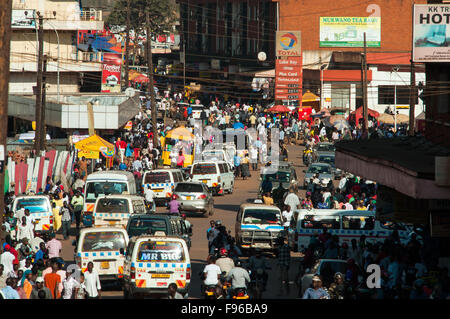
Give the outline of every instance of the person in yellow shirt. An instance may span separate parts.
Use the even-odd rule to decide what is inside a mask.
[[[57,231],[61,228],[62,224],[62,217],[60,214],[60,207],[58,206],[57,205],[55,201],[53,201],[52,204],[53,222],[54,229],[55,233]]]
[[[263,195],[263,201],[265,205],[274,205],[274,201],[269,192],[267,192],[267,193]]]
[[[357,206],[357,210],[367,210],[367,207],[365,207],[363,202],[362,200],[360,201],[359,202]]]

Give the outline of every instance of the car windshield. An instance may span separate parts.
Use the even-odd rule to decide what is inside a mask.
[[[145,176],[144,184],[167,183],[170,183],[171,181],[169,172],[147,172]]]
[[[326,163],[331,165],[333,166],[335,162],[335,157],[333,156],[319,156],[318,161],[318,162],[322,163]]]
[[[203,158],[203,159],[208,160],[214,159],[219,161],[223,161],[225,160],[224,155],[222,152],[205,152],[202,154]]]
[[[153,262],[184,262],[185,258],[183,248],[180,242],[151,241],[150,241],[146,241],[141,243],[139,247],[138,256],[138,261]]]
[[[96,212],[106,213],[110,212],[119,213],[129,213],[129,208],[128,201],[127,199],[119,198],[100,198],[97,203]]]
[[[307,173],[318,174],[330,174],[330,167],[326,166],[321,166],[311,165],[308,169]]]
[[[127,184],[124,182],[106,182],[102,181],[100,182],[87,182],[86,189],[86,202],[91,203],[95,203],[96,199],[100,196],[115,194],[121,194],[124,192],[128,191]]]
[[[244,224],[280,224],[281,222],[280,213],[278,210],[262,209],[246,209],[244,212],[243,216],[243,220]]]
[[[125,237],[122,232],[114,231],[110,231],[106,232],[90,232],[85,234],[82,245],[82,252],[95,251],[100,251],[119,250],[126,247]]]
[[[204,191],[201,185],[197,184],[183,183],[178,183],[176,187],[175,188],[174,192],[178,192],[195,193],[200,193],[204,192]]]
[[[216,174],[217,170],[216,169],[216,165],[213,163],[209,164],[195,164],[193,167],[193,175],[212,174]]]
[[[317,145],[317,151],[323,152],[324,151],[329,151],[334,152],[335,150],[335,146],[332,144],[321,144]]]
[[[278,173],[268,174],[264,174],[263,176],[263,180],[274,181],[289,182],[291,174],[287,172],[276,172]]]
[[[47,200],[43,198],[27,198],[25,199],[19,199],[17,202],[16,207],[16,211],[22,209],[29,209],[30,213],[39,212],[47,212],[51,211]]]
[[[134,219],[130,219],[127,231],[130,237],[134,236],[138,236],[142,234],[153,234],[157,231],[162,231],[167,233],[167,228],[166,221],[162,219],[152,218],[138,218]]]

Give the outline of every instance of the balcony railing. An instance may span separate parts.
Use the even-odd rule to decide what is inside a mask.
[[[83,21],[102,21],[102,11],[100,10],[93,10],[87,11],[85,10],[80,12],[80,20]]]

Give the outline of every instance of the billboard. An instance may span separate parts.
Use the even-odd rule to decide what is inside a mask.
[[[320,17],[320,47],[364,47],[364,33],[366,33],[366,43],[367,47],[381,47],[381,17]]]
[[[450,19],[449,15],[450,5],[414,5],[413,18],[413,62],[450,62]]]
[[[36,23],[34,19],[35,17],[36,19],[35,10],[19,10],[13,9],[12,12],[11,28],[15,29],[22,28],[35,28],[36,24]]]
[[[281,57],[276,60],[275,79],[276,84],[275,89],[275,100],[298,100],[301,104],[302,96],[302,56],[298,57]]]
[[[122,56],[117,54],[108,53],[104,53],[103,56],[102,75],[102,79],[101,92],[108,93],[121,93],[121,72]]]
[[[301,56],[301,31],[276,31],[276,57],[283,56],[297,57]]]

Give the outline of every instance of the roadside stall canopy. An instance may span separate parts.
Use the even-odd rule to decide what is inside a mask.
[[[312,102],[319,102],[320,100],[319,96],[316,95],[308,90],[307,91],[302,97],[302,104]]]
[[[355,123],[358,124],[360,119],[363,117],[363,108],[362,106],[350,113],[350,119],[354,118],[355,119]],[[376,111],[368,108],[368,115],[372,116],[371,117],[377,118],[381,115]]]
[[[167,133],[165,137],[167,139],[187,140],[192,140],[194,139],[194,135],[187,129],[183,126],[178,127],[168,132]]]
[[[97,135],[93,135],[80,141],[75,143],[75,147],[79,152],[78,156],[80,157],[84,156],[86,158],[94,158],[98,160],[99,156],[100,151],[104,157],[111,157],[114,155],[115,149],[114,145],[108,142]]]
[[[397,124],[401,124],[408,123],[409,121],[409,116],[402,114],[397,114],[397,119],[395,119],[394,115],[383,113],[376,119],[381,123],[385,124],[394,125],[396,120],[397,122]]]
[[[286,106],[282,105],[276,105],[266,110],[266,112],[275,113],[288,113],[292,111]]]

